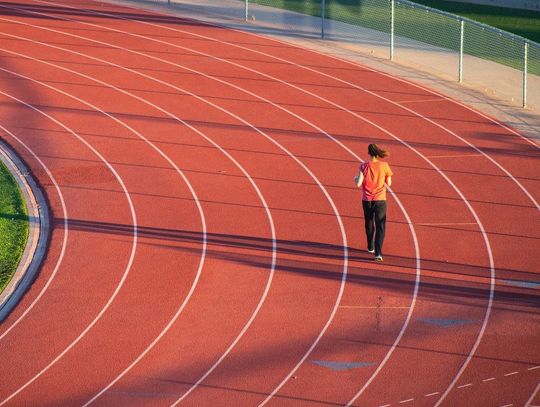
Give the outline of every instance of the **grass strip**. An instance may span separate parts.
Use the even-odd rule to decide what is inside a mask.
[[[414,2],[458,15],[513,33],[536,42],[540,44],[540,11],[524,10],[485,5],[456,2],[452,2],[443,0],[413,0]]]
[[[16,181],[13,176],[2,162],[0,162],[0,293],[4,290],[16,270],[25,248],[28,237],[29,225],[29,221],[25,204],[21,191]]]

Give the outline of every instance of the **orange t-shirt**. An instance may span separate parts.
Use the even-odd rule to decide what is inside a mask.
[[[362,185],[362,200],[367,201],[386,200],[386,187],[385,183],[387,178],[392,176],[393,174],[388,163],[383,161],[369,161],[361,164],[360,169],[364,176],[364,179]]]

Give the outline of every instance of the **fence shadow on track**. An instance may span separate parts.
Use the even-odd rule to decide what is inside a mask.
[[[422,259],[422,271],[429,271],[431,276],[422,276],[420,294],[422,298],[448,303],[462,304],[472,299],[488,299],[490,290],[489,279],[490,273],[489,268],[466,264],[428,259]],[[277,245],[278,257],[276,271],[306,275],[311,277],[341,281],[344,246],[305,241],[278,240]],[[414,283],[416,262],[414,258],[388,255],[384,256],[387,265],[393,269],[373,271],[371,256],[364,251],[349,247],[347,249],[350,263],[347,283],[373,287],[379,287],[398,293],[410,294],[411,288]],[[207,233],[208,250],[206,255],[229,262],[245,264],[256,269],[269,269],[270,264],[269,256],[264,254],[272,252],[272,242],[271,238],[212,233]],[[203,237],[201,232],[138,226],[137,231],[139,237],[171,242],[171,244],[160,242],[139,242],[143,245],[154,245],[171,249],[200,253],[200,248],[192,245],[202,245]],[[501,309],[511,307],[514,312],[540,313],[540,294],[534,290],[519,287],[497,286],[496,291],[494,309]],[[132,225],[69,219],[69,229],[98,233],[126,236],[134,235]],[[519,281],[529,281],[537,275],[516,270],[497,269],[508,279]],[[460,285],[461,279],[485,277],[486,283],[468,282],[466,286]],[[63,225],[63,219],[55,219],[55,225]],[[293,258],[280,258],[279,254],[294,256]],[[527,307],[527,310],[515,310],[515,306]],[[442,274],[452,275],[453,279],[445,278]],[[433,277],[434,273],[442,273],[440,277]]]

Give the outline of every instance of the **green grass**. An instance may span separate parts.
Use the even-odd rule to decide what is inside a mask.
[[[540,44],[540,11],[524,10],[520,10],[500,7],[470,4],[440,0],[413,0],[414,2],[458,15],[510,32],[531,40]]]
[[[3,291],[13,275],[19,263],[27,241],[28,236],[29,222],[24,201],[20,190],[15,180],[3,163],[0,162],[0,292]]]

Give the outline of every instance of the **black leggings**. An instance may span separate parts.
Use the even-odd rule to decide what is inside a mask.
[[[379,255],[382,256],[382,250],[385,234],[386,214],[387,204],[385,200],[380,200],[378,201],[362,201],[365,221],[365,227],[368,249],[371,250],[375,249],[375,255]]]

